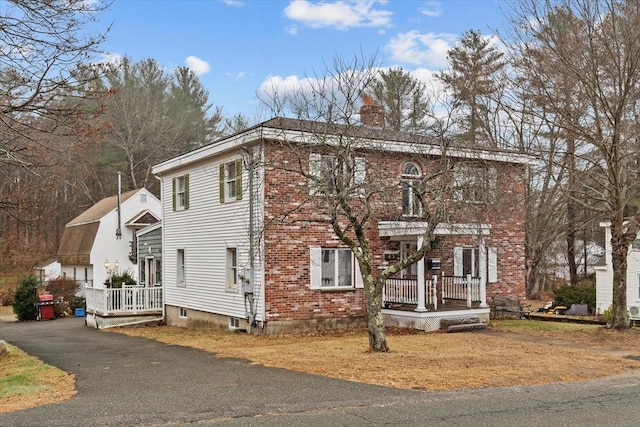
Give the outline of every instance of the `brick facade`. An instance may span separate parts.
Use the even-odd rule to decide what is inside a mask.
[[[346,247],[335,235],[329,224],[313,220],[319,213],[318,200],[310,200],[308,182],[292,165],[300,164],[303,169],[307,166],[308,154],[303,147],[297,152],[277,143],[266,143],[264,151],[264,163],[267,167],[264,182],[264,220],[267,225],[264,232],[265,272],[265,307],[267,323],[287,324],[334,321],[338,324],[345,319],[363,318],[365,314],[364,289],[334,291],[310,289],[310,247],[334,248]],[[485,245],[498,248],[498,282],[487,285],[487,296],[500,293],[525,297],[524,213],[525,165],[491,162],[497,171],[498,197],[493,205],[467,203],[451,207],[451,222],[490,225],[490,234],[485,237]],[[374,202],[375,215],[370,221],[368,230],[371,243],[374,248],[375,272],[389,265],[384,260],[384,251],[396,249],[400,243],[378,236],[377,220],[402,220],[402,203],[399,182],[404,164],[408,161],[418,163],[425,174],[439,165],[440,158],[423,157],[418,158],[396,153],[369,151],[361,154],[366,158],[367,176],[381,183],[392,183],[388,192],[376,198]],[[478,247],[478,241],[471,235],[438,236],[436,244],[426,255],[424,259],[441,258],[443,273],[453,276],[453,248],[457,246]],[[452,176],[444,176],[439,182],[444,185]]]

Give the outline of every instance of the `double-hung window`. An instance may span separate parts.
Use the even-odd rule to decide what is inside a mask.
[[[454,167],[453,193],[456,200],[479,203],[488,203],[495,202],[496,198],[497,184],[497,173],[495,167],[490,167],[482,165],[461,163]]]
[[[186,274],[185,263],[186,259],[185,258],[185,249],[177,249],[176,264],[176,278],[178,286],[186,286],[186,277],[185,272]]]
[[[402,205],[403,215],[413,217],[420,216],[422,212],[422,196],[420,190],[420,179],[421,173],[419,167],[413,163],[406,163],[403,168],[401,185],[402,189]]]
[[[347,248],[311,248],[311,264],[310,269],[311,289],[324,289],[328,290],[337,289],[346,289],[359,288],[363,286],[359,268],[351,250]]]
[[[220,202],[223,203],[242,200],[242,159],[236,159],[219,165],[219,182]]]
[[[482,271],[486,269],[486,278],[489,283],[493,283],[497,282],[497,249],[494,247],[487,247],[483,248],[475,247],[454,247],[454,276],[463,277],[470,275],[473,277],[478,277],[482,275]]]
[[[238,280],[237,248],[226,248],[226,291],[233,291],[237,290]]]
[[[312,195],[318,195],[333,196],[347,193],[349,197],[362,193],[362,187],[365,182],[365,159],[361,157],[347,157],[343,158],[333,155],[324,155],[316,153],[311,153],[309,157],[309,193]]]
[[[173,179],[172,184],[172,193],[173,209],[174,211],[181,210],[185,210],[189,208],[189,174],[180,176]]]

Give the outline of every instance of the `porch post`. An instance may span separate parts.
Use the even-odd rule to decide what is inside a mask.
[[[424,257],[418,262],[417,269],[417,295],[418,299],[417,306],[415,310],[417,312],[422,312],[427,311],[425,301],[426,297],[425,288],[425,278]],[[417,242],[417,247],[420,248],[423,243],[423,237],[419,235]]]
[[[488,275],[488,256],[487,249],[484,243],[484,239],[482,239],[479,246],[480,262],[481,260],[479,291],[480,302],[479,306],[483,308],[489,307],[486,301],[487,297],[486,291],[486,287]]]

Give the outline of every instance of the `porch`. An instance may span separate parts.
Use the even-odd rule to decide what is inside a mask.
[[[121,288],[104,288],[86,287],[85,291],[86,301],[86,325],[101,329],[160,320],[163,318],[162,286],[151,287],[137,286],[126,286]]]
[[[478,318],[483,322],[489,323],[490,309],[486,302],[486,290],[483,282],[480,277],[473,277],[469,274],[465,277],[453,276],[443,276],[435,276],[422,282],[417,279],[408,279],[396,278],[388,279],[383,289],[383,314],[385,318],[385,323],[389,326],[408,327],[428,331],[434,331],[440,329],[440,322],[444,319],[465,319],[473,317]]]

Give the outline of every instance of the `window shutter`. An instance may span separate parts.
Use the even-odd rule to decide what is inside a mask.
[[[356,255],[352,255],[352,261],[354,265],[355,283],[355,288],[364,288],[364,283],[359,265],[359,264],[355,256]]]
[[[488,202],[497,202],[497,171],[495,167],[490,167],[487,169],[486,186],[487,186],[486,190],[487,192],[486,196]]]
[[[309,175],[314,178],[309,178],[309,194],[314,195],[318,189],[318,185],[316,184],[316,180],[320,179],[321,166],[322,156],[316,153],[310,153],[309,158]]]
[[[488,247],[488,283],[495,283],[498,281],[497,272],[497,248],[493,247]]]
[[[310,248],[310,289],[320,289],[322,280],[322,248]]]
[[[189,209],[189,176],[187,173],[184,177],[184,210]]]
[[[459,200],[457,201],[463,200],[464,196],[463,186],[465,177],[464,176],[464,169],[459,165],[455,165],[453,171],[453,196],[454,200]]]
[[[242,181],[242,167],[243,163],[242,159],[237,159],[236,162],[236,199],[237,201],[242,200],[242,192],[243,188]]]
[[[172,205],[173,211],[176,211],[176,178],[173,178],[172,181]]]
[[[220,203],[224,203],[225,201],[225,177],[224,173],[225,171],[225,167],[224,163],[223,163],[219,165],[219,199]]]
[[[454,250],[454,276],[462,276],[463,274],[463,248],[461,247],[455,247]]]

